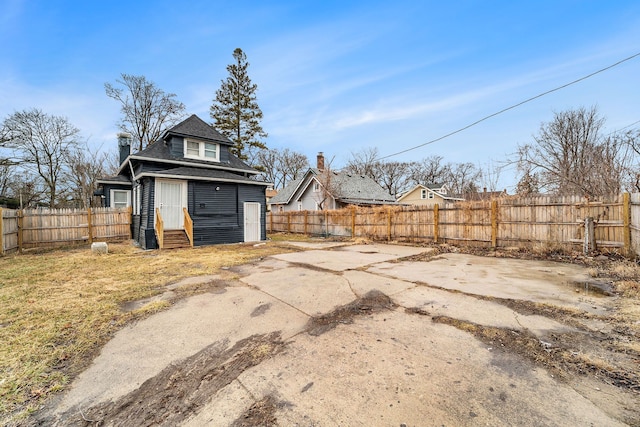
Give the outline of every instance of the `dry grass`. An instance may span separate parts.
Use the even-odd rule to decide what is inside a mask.
[[[125,323],[163,309],[171,304],[166,301],[154,301],[132,312],[124,312],[121,308],[122,304],[158,295],[164,291],[164,285],[185,277],[216,273],[221,267],[242,264],[271,254],[291,251],[284,245],[271,242],[257,246],[240,244],[167,251],[142,251],[127,243],[109,245],[109,255],[93,255],[88,248],[8,256],[0,259],[0,384],[0,424],[18,420],[37,409],[47,396],[64,388],[71,378],[86,366],[91,357],[110,336]]]

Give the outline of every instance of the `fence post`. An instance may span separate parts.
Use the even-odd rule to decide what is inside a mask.
[[[328,212],[326,209],[324,212],[325,233],[325,237],[327,237],[329,236],[328,221]]]
[[[390,241],[391,241],[391,235],[392,221],[391,214],[392,216],[391,209],[392,208],[387,208],[387,240]]]
[[[436,203],[434,206],[434,226],[433,235],[434,243],[438,243],[439,235],[438,236],[439,228],[439,204]]]
[[[0,254],[3,255],[5,254],[4,243],[4,232],[3,228],[4,224],[3,213],[3,209],[4,208],[0,207]]]
[[[491,203],[491,226],[492,224],[491,232],[491,236],[492,248],[497,249],[498,220],[498,201],[494,199]]]
[[[270,216],[270,223],[269,225],[270,233],[273,233],[273,212],[271,209],[270,213],[269,218]]]
[[[354,238],[356,234],[355,232],[356,218],[356,210],[357,209],[353,208],[351,210],[351,216],[352,234],[352,238]]]
[[[304,235],[306,236],[308,233],[308,212],[306,209],[304,212]]]
[[[633,255],[632,251],[631,242],[631,229],[630,227],[631,213],[630,194],[626,192],[623,195],[623,235],[624,247],[625,255],[629,257]]]
[[[87,210],[88,239],[90,246],[93,242],[93,238],[92,221],[92,211],[90,206]]]
[[[24,211],[22,209],[17,211],[18,234],[18,252],[21,253],[23,252],[23,213]]]
[[[133,226],[133,207],[131,206],[130,205],[127,209],[128,213],[127,218],[128,216],[129,225],[128,229],[129,233],[128,234],[128,238],[129,240],[133,238],[133,234],[132,230]]]
[[[291,212],[287,212],[287,233],[290,233],[291,231]]]

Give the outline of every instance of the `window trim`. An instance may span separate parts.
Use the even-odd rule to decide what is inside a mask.
[[[122,192],[126,193],[126,206],[124,207],[130,207],[131,205],[131,190],[115,189],[110,189],[110,207],[113,208],[117,208],[115,205],[115,196],[116,192],[120,193]]]
[[[212,142],[207,141],[203,141],[190,138],[184,138],[183,143],[183,154],[185,158],[192,159],[203,160],[213,162],[220,162],[220,144]],[[215,146],[216,157],[205,157],[206,147],[206,143]],[[188,143],[198,143],[198,150],[199,154],[197,156],[193,154],[189,154],[187,150]]]
[[[133,187],[132,198],[132,214],[135,215],[140,215],[141,208],[142,194],[142,185],[138,184]]]
[[[421,189],[421,199],[427,199],[427,189],[423,189],[425,188]]]

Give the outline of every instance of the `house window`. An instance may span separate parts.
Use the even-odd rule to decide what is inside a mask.
[[[127,190],[116,190],[112,189],[110,192],[110,207],[115,208],[125,208],[131,205],[131,191]]]
[[[298,211],[302,211],[302,202],[298,202],[297,207],[298,205]]]
[[[314,181],[313,186],[313,192],[320,192],[320,183],[316,181]]]
[[[421,199],[426,199],[427,197],[427,191],[426,189],[422,189],[421,192]]]
[[[430,199],[434,199],[434,194],[433,192],[429,192],[428,194],[428,198]]]
[[[184,156],[187,158],[207,160],[214,161],[219,161],[219,144],[185,139],[184,150]]]
[[[140,213],[140,209],[142,197],[142,187],[141,185],[137,185],[133,188],[132,207],[133,215],[139,215]]]

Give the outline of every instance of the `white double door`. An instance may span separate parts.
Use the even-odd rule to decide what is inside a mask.
[[[157,179],[155,186],[155,208],[158,208],[164,222],[164,229],[168,230],[184,228],[184,219],[183,208],[187,208],[187,182],[179,180],[167,180]]]

